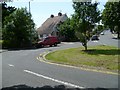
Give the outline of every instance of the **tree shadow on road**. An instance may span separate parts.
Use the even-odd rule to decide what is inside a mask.
[[[2,48],[3,50],[12,51],[13,51],[26,50],[34,50],[46,48],[50,48],[50,46],[46,46],[38,48],[34,47],[30,47],[18,48]],[[56,47],[61,47],[59,45]]]
[[[35,50],[39,48],[32,47],[28,47],[26,48],[11,48],[5,49],[9,51],[13,51],[26,50]]]
[[[120,49],[106,49],[108,50],[102,49],[89,49],[88,51],[84,51],[88,54],[93,55],[120,55]]]

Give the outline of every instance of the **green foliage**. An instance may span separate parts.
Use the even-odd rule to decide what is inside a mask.
[[[3,18],[0,18],[1,19],[0,22],[0,28],[1,26],[0,31],[0,39],[2,39],[2,27],[4,27],[4,23],[3,22],[5,21],[5,17],[7,17],[8,16],[16,10],[16,8],[11,6],[6,6],[8,5],[4,2],[2,2],[1,4],[0,2],[0,6],[2,10],[0,11],[2,14],[1,13],[2,17]]]
[[[66,41],[76,41],[77,39],[75,35],[74,26],[74,21],[71,17],[71,20],[69,17],[66,21],[60,24],[59,23],[58,29],[62,36],[65,36]]]
[[[95,34],[99,34],[98,35],[105,29],[106,29],[104,25],[97,25],[92,33],[95,35]]]
[[[2,4],[1,2],[2,8],[2,28],[4,25],[3,21],[4,22],[5,21],[5,17],[8,16],[16,10],[16,8],[11,6],[7,6],[7,5],[4,1]]]
[[[0,40],[2,40],[2,28],[0,26]]]
[[[109,27],[113,32],[113,30],[118,33],[118,38],[120,38],[120,1],[118,2],[107,2],[105,6],[105,10],[104,8],[102,15],[102,19],[103,23],[107,26],[109,26]],[[117,26],[118,29],[116,29]]]
[[[27,10],[28,9],[24,8],[19,9],[18,7],[18,9],[5,18],[3,32],[3,40],[4,38],[3,46],[8,47],[15,47],[13,48],[20,47],[25,47],[30,46],[31,43],[34,38],[35,32],[35,25],[32,19],[31,18],[31,14],[27,12]]]
[[[99,22],[101,18],[100,13],[100,12],[97,7],[98,3],[94,2],[96,3],[91,3],[90,1],[88,2],[73,2],[73,7],[75,10],[74,19],[76,20],[75,22],[76,28],[75,26],[76,35],[79,39],[82,44],[85,48],[86,51],[87,49],[87,43],[90,39],[92,31],[92,30],[94,27],[95,23]]]
[[[0,50],[2,47],[3,40],[0,40]]]

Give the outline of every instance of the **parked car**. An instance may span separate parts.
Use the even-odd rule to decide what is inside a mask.
[[[93,35],[91,39],[92,41],[99,40],[99,37],[97,35]]]
[[[102,35],[104,35],[104,32],[99,33]]]
[[[52,46],[52,45],[57,46],[57,44],[61,43],[60,42],[58,38],[54,36],[51,36],[47,37],[41,41],[38,41],[36,45],[34,46],[38,48],[41,47],[43,47],[47,45]]]

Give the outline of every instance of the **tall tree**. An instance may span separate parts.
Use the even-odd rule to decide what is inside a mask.
[[[107,2],[105,5],[105,9],[103,11],[102,16],[102,20],[104,24],[109,26],[109,27],[113,32],[113,30],[117,32],[118,34],[118,38],[120,38],[120,1],[118,2]]]
[[[2,38],[2,5],[0,3],[0,41]]]
[[[93,0],[89,0],[85,2],[81,1],[83,2],[73,2],[73,7],[75,11],[74,17],[76,21],[75,24],[76,22],[76,26],[75,30],[76,28],[75,32],[76,30],[76,35],[82,44],[85,48],[86,51],[87,49],[87,43],[90,39],[92,30],[94,27],[95,23],[99,22],[101,18],[100,16],[100,12],[97,7],[98,3],[97,2],[93,3],[91,1]]]
[[[4,1],[2,4],[1,2],[2,8],[2,28],[4,25],[3,21],[4,22],[5,21],[5,17],[8,16],[16,10],[16,8],[11,6],[7,6],[7,5]]]
[[[0,2],[0,6],[1,12],[0,10],[1,14],[0,12],[1,17],[0,15],[1,19],[0,22],[1,26],[0,31],[0,39],[2,39],[2,28],[4,25],[3,21],[4,22],[5,21],[5,17],[8,16],[16,10],[16,8],[11,6],[6,6],[8,5],[4,2],[2,2],[1,4]]]
[[[27,46],[29,45],[31,40],[34,38],[35,26],[35,25],[32,19],[31,18],[31,14],[26,10],[28,9],[24,8],[19,9],[19,8],[7,17],[5,18],[3,32],[3,38],[4,40],[3,45],[7,46],[8,47],[22,47]]]

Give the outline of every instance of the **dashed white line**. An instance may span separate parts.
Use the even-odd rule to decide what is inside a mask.
[[[15,66],[11,64],[7,64],[11,67],[13,67]]]
[[[27,70],[25,70],[23,71],[34,75],[35,75],[39,77],[41,77],[45,79],[49,80],[62,84],[72,87],[79,88],[83,89],[84,87],[73,84],[59,80],[51,78],[52,77],[48,77],[37,73]]]

